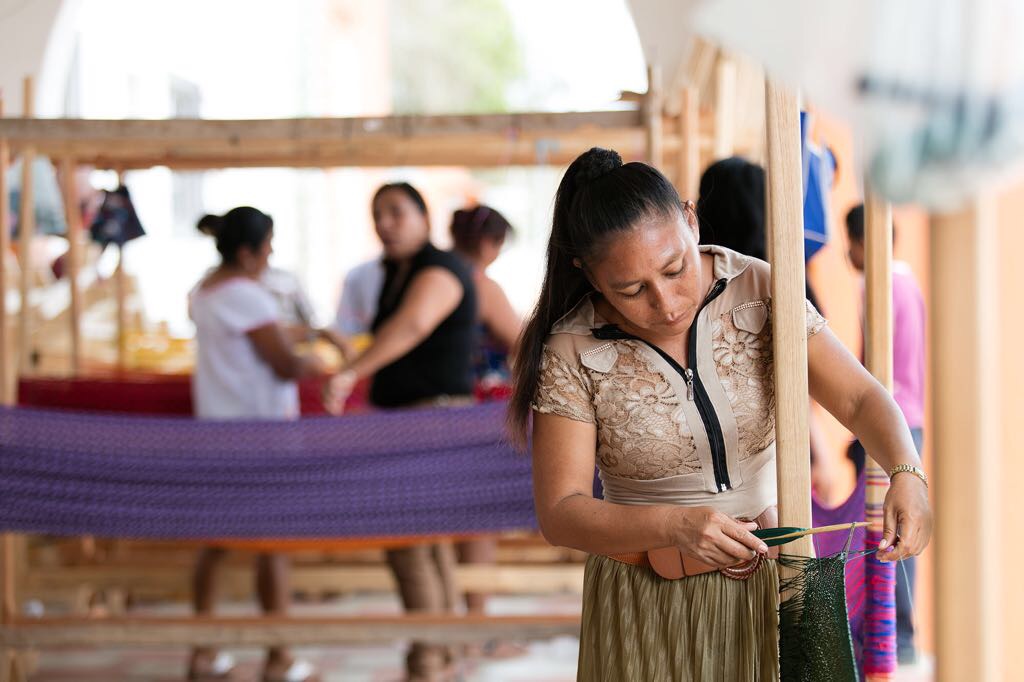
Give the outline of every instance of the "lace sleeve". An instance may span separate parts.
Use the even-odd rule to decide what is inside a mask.
[[[554,414],[582,422],[595,423],[595,415],[590,382],[578,366],[574,366],[549,347],[544,346],[537,392],[531,407],[539,413]]]
[[[809,338],[822,330],[828,324],[827,320],[823,317],[808,299],[806,302],[806,323],[807,337]]]

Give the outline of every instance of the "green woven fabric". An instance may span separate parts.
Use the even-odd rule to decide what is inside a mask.
[[[850,555],[843,552],[833,556],[815,559],[782,555],[779,559],[781,602],[779,612],[779,638],[781,682],[859,682],[858,674],[846,607],[845,580],[845,565]]]

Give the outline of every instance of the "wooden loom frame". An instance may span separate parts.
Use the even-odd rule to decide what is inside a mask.
[[[419,117],[317,121],[214,122],[210,121],[44,121],[0,119],[0,161],[8,138],[15,153],[36,150],[60,159],[65,171],[81,162],[123,170],[156,165],[184,168],[260,165],[320,167],[358,158],[358,165],[467,165],[493,165],[536,164],[538,148],[546,149],[544,163],[563,164],[594,143],[593,135],[601,129],[602,141],[636,156],[639,150],[656,165],[674,151],[679,186],[687,193],[694,191],[703,139],[696,135],[700,120],[693,89],[684,90],[674,138],[664,136],[659,71],[652,66],[645,110],[586,114],[518,114],[487,117]],[[523,617],[464,617],[409,615],[390,618],[107,618],[103,619],[61,618],[30,619],[18,616],[14,591],[17,554],[14,534],[3,535],[3,621],[0,637],[8,659],[1,670],[17,680],[23,673],[16,654],[18,648],[83,644],[307,644],[413,636],[451,642],[514,636],[546,637],[575,631],[580,621],[577,616]],[[801,186],[799,125],[797,97],[768,81],[765,94],[767,143],[769,252],[772,263],[773,329],[777,407],[776,419],[780,524],[804,527],[811,526],[807,418],[807,366],[804,297],[802,206],[797,189]],[[387,134],[399,139],[410,131],[440,137],[452,135],[483,150],[496,134],[507,142],[501,155],[449,156],[413,143],[382,158],[371,151]],[[540,123],[556,128],[564,145],[544,146]],[[808,537],[792,545],[792,554],[813,556],[813,545]],[[145,129],[160,130],[159,138],[143,135]],[[460,146],[447,141],[449,151]]]
[[[659,70],[651,67],[651,85],[640,109],[591,113],[381,117],[263,121],[105,121],[32,119],[30,109],[22,119],[0,118],[0,169],[5,168],[12,152],[26,158],[37,152],[59,162],[69,230],[69,275],[71,283],[72,371],[76,373],[81,363],[80,319],[82,298],[77,285],[81,226],[73,175],[79,163],[119,171],[163,165],[177,169],[271,166],[290,167],[436,165],[502,166],[519,165],[564,165],[595,143],[618,149],[626,156],[641,157],[660,165],[664,154],[675,153],[678,186],[695,192],[700,155],[722,146],[716,137],[702,137],[696,92],[691,87],[683,91],[680,116],[664,121]],[[255,618],[23,618],[18,612],[16,586],[27,567],[24,538],[8,532],[0,540],[0,569],[3,591],[0,625],[0,680],[22,680],[28,673],[19,649],[84,644],[241,644],[253,646],[375,641],[409,637],[449,642],[484,641],[497,637],[544,638],[578,632],[579,616],[501,617],[408,614],[400,617],[366,618],[259,617]],[[471,585],[483,583],[486,576],[471,567],[462,578]],[[118,344],[123,353],[123,299],[118,300]],[[22,224],[31,223],[31,201],[23,201]],[[5,347],[6,318],[0,324],[0,353]],[[5,213],[0,218],[0,233],[9,234]],[[26,101],[31,101],[31,80],[26,78]],[[15,404],[13,393],[4,396],[3,404]],[[19,333],[26,336],[28,325],[23,321]],[[0,194],[7,198],[6,188],[0,179]],[[27,274],[30,264],[23,258],[22,271]],[[28,284],[22,283],[23,302]]]

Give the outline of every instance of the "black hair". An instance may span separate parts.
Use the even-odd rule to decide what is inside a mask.
[[[855,206],[848,211],[846,218],[847,234],[850,242],[858,242],[863,243],[865,240],[865,208],[863,203]],[[897,227],[894,220],[892,226],[892,237],[894,246],[897,238]]]
[[[713,163],[703,173],[700,182],[697,213],[700,224],[700,243],[720,245],[749,256],[767,261],[765,223],[765,173],[762,167],[739,157],[731,157]]]
[[[471,209],[459,209],[454,212],[450,229],[455,250],[468,254],[475,254],[478,250],[482,241],[486,239],[497,241],[503,241],[513,231],[511,225],[505,217],[495,209],[485,205],[480,205]]]
[[[515,381],[508,419],[511,436],[518,445],[525,444],[531,403],[537,390],[544,343],[553,325],[576,305],[592,288],[582,270],[574,264],[574,258],[585,263],[601,252],[610,236],[629,230],[646,219],[682,214],[683,208],[675,188],[658,170],[644,163],[634,162],[625,165],[617,152],[599,148],[593,148],[576,158],[566,171],[556,192],[551,233],[548,245],[546,271],[538,302],[524,328],[513,367]]]
[[[700,225],[700,243],[718,245],[767,262],[767,244],[765,206],[766,175],[763,168],[740,157],[730,157],[714,163],[707,168],[701,177],[697,207],[697,213]],[[818,312],[823,310],[809,279],[805,279],[805,295]]]
[[[222,216],[208,214],[201,217],[197,224],[199,231],[214,237],[216,241],[216,246],[224,264],[236,264],[238,257],[238,251],[244,246],[255,252],[263,245],[273,229],[273,221],[270,216],[252,207],[244,206],[232,209]]]
[[[375,205],[378,199],[384,194],[389,191],[395,190],[403,193],[415,204],[418,209],[425,217],[429,217],[428,208],[426,202],[420,192],[407,182],[396,182],[382,185],[375,193],[371,202],[371,206]]]
[[[846,216],[847,235],[851,241],[863,242],[865,237],[865,225],[864,204],[858,204],[849,210]]]

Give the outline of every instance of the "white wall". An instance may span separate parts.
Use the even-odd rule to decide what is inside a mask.
[[[4,94],[5,111],[8,116],[20,115],[23,110],[23,78],[30,75],[35,79],[36,116],[58,116],[63,113],[63,95],[71,53],[74,48],[74,22],[80,4],[79,0],[0,0],[0,89]]]

